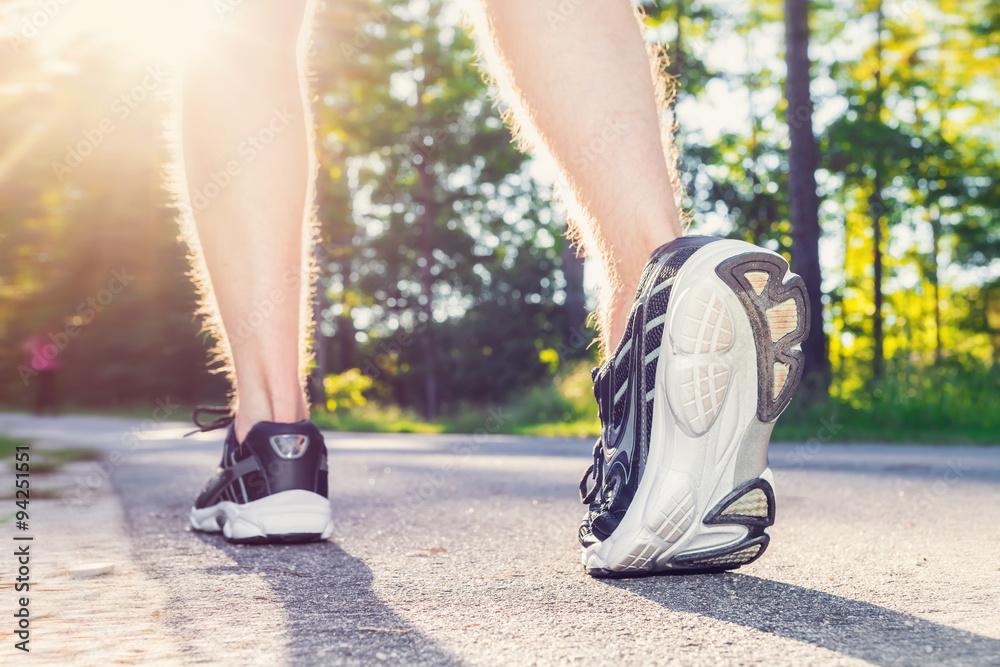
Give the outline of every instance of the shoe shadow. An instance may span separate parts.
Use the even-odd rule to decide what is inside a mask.
[[[300,665],[357,664],[455,665],[461,662],[421,633],[379,599],[373,588],[373,574],[366,564],[333,542],[287,545],[236,546],[218,535],[187,531],[187,515],[203,471],[171,466],[127,465],[116,470],[113,484],[124,508],[135,559],[150,578],[157,580],[168,592],[164,618],[182,639],[185,651],[194,661]],[[246,653],[243,640],[256,639],[263,648]],[[270,640],[252,636],[254,627],[266,632]]]
[[[330,541],[295,545],[260,545],[241,548],[227,542],[219,535],[195,533],[199,539],[223,552],[236,562],[237,568],[217,568],[219,574],[227,574],[238,568],[255,577],[262,573],[271,581],[273,592],[287,616],[287,658],[290,665],[338,663],[376,664],[387,660],[395,664],[420,665],[453,665],[461,662],[416,630],[403,618],[387,607],[374,593],[372,572],[363,562]]]
[[[827,649],[848,657],[861,659],[877,665],[950,664],[1000,664],[1000,640],[939,624],[873,604],[854,600],[802,587],[736,573],[718,573],[697,575],[652,577],[639,579],[602,579],[607,585],[630,591],[673,611],[693,613]]]

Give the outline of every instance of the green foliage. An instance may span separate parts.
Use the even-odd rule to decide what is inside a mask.
[[[597,423],[590,369],[594,365],[586,360],[569,365],[549,382],[533,387],[529,393],[511,404],[507,409],[513,423],[519,425],[569,424],[588,423]],[[515,426],[515,432],[519,432]]]
[[[884,380],[849,398],[832,397],[829,402],[800,411],[794,402],[779,420],[773,436],[775,440],[804,440],[827,437],[820,429],[829,423],[836,426],[833,440],[840,442],[905,442],[959,444],[1000,444],[1000,394],[996,389],[1000,382],[1000,373],[997,368],[973,370],[961,364],[948,364],[930,369],[905,363],[888,365]]]
[[[0,402],[23,408],[30,405],[35,388],[22,345],[32,334],[61,347],[57,394],[77,406],[112,406],[165,399],[190,403],[222,400],[226,384],[206,371],[206,341],[198,339],[194,292],[185,275],[188,270],[163,178],[169,155],[162,141],[168,79],[161,80],[135,108],[114,104],[146,78],[148,64],[84,42],[71,44],[55,56],[36,51],[34,41],[23,44],[15,54],[5,50],[0,69],[4,114],[0,129],[0,146],[4,147],[0,179]],[[70,153],[83,154],[78,165],[65,172],[65,164],[76,164]],[[109,134],[99,129],[110,122],[114,128]]]
[[[582,299],[582,276],[570,277],[561,217],[548,203],[550,193],[533,180],[530,160],[514,148],[475,65],[475,48],[446,2],[431,0],[424,9],[403,0],[329,2],[317,18],[312,63],[320,170],[318,190],[320,301],[315,390],[332,410],[318,419],[332,429],[474,431],[488,419],[488,406],[504,406],[504,432],[593,436],[597,424],[589,377],[590,352],[571,338],[570,292]],[[1000,9],[993,0],[887,2],[880,35],[874,29],[879,0],[810,2],[820,168],[817,174],[823,208],[825,317],[833,379],[830,397],[805,411],[793,405],[777,427],[776,437],[813,438],[821,416],[844,423],[837,439],[995,441],[1000,347],[1000,133],[997,129]],[[205,370],[207,339],[199,336],[185,258],[162,177],[169,155],[161,139],[169,100],[158,92],[133,109],[81,164],[66,174],[53,169],[108,113],[114,100],[141,80],[148,64],[81,40],[52,55],[28,43],[0,59],[4,114],[0,135],[0,401],[12,408],[28,406],[35,386],[21,382],[22,344],[32,334],[64,342],[58,392],[75,406],[106,409],[164,398],[184,404],[222,400],[226,382]],[[674,3],[646,3],[648,38],[670,48],[677,84],[678,122],[685,105],[713,103],[713,88],[726,87],[748,101],[745,128],[710,136],[681,124],[678,141],[694,231],[706,221],[721,221],[721,233],[790,254],[788,135],[780,54],[766,54],[783,33],[783,2],[769,0],[740,6],[707,0]],[[885,376],[874,380],[874,227],[883,235]],[[88,306],[121,270],[134,278],[99,311]],[[728,49],[744,50],[748,58],[718,58]]]
[[[325,399],[325,406],[327,410],[333,411],[344,408],[349,408],[355,406],[363,406],[368,402],[363,394],[373,388],[374,382],[369,376],[363,375],[359,369],[351,369],[343,373],[329,375],[324,379]]]
[[[30,472],[34,474],[49,474],[59,471],[65,464],[81,461],[96,461],[101,459],[103,455],[101,451],[88,448],[52,449],[43,449],[35,448],[32,454],[30,462]],[[15,469],[15,462],[11,461],[10,465],[11,469]]]
[[[413,13],[408,2],[360,2],[332,11],[322,19],[317,67],[320,108],[321,161],[332,166],[320,176],[321,209],[332,226],[323,229],[328,255],[325,295],[331,302],[325,314],[333,343],[329,349],[334,369],[342,359],[378,376],[391,364],[391,400],[433,414],[458,402],[499,400],[546,375],[539,351],[558,344],[564,310],[554,302],[559,290],[563,223],[558,221],[525,167],[527,156],[517,151],[494,111],[489,93],[475,64],[475,47],[440,0],[433,0],[425,13]],[[345,231],[341,221],[354,219],[357,225]],[[385,37],[357,40],[359,33]]]
[[[355,432],[411,433],[440,433],[445,431],[445,425],[427,422],[414,411],[405,410],[393,405],[384,406],[373,403],[366,403],[365,405],[342,408],[334,412],[315,409],[311,418],[320,428],[340,431]]]
[[[996,391],[1000,378],[997,369],[972,371],[962,364],[946,364],[929,371],[919,366],[890,364],[882,382],[851,397],[832,397],[827,401],[804,408],[795,400],[779,419],[773,434],[773,441],[805,441],[815,438],[825,442],[902,442],[961,444],[1000,444],[1000,394]],[[597,437],[600,432],[587,365],[583,363],[568,366],[550,382],[536,386],[523,397],[498,408],[488,408],[466,405],[441,422],[428,423],[416,414],[393,406],[383,407],[372,404],[332,414],[321,413],[317,422],[328,428],[363,431],[435,433],[474,433],[482,429],[493,414],[503,417],[494,433],[564,437]]]

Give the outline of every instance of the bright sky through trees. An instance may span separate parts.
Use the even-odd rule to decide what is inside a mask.
[[[480,78],[457,0],[326,0],[317,19],[312,60],[321,171],[318,183],[324,274],[320,343],[329,348],[328,374],[363,367],[388,339],[428,318],[434,321],[441,375],[470,354],[479,365],[456,396],[483,389],[475,400],[501,400],[504,391],[532,385],[566,355],[589,355],[582,347],[559,350],[566,304],[584,301],[563,241],[563,214],[547,202],[555,174],[541,162],[516,155]],[[1000,121],[1000,6],[992,0],[811,0],[812,123],[819,142],[820,245],[824,312],[834,377],[830,398],[857,409],[918,398],[909,416],[988,413],[979,403],[1000,346]],[[206,0],[193,24],[179,0],[0,0],[0,367],[17,366],[20,341],[32,328],[56,326],[53,320],[106,280],[102,269],[116,261],[142,262],[151,273],[116,311],[93,323],[69,353],[67,366],[107,374],[106,383],[86,396],[98,402],[155,390],[149,375],[133,373],[152,346],[179,345],[158,377],[194,394],[208,384],[200,375],[199,345],[181,346],[191,329],[190,294],[163,172],[171,166],[162,126],[173,100],[169,84],[142,91],[127,120],[109,112],[116,100],[142,83],[150,64],[177,73],[180,59],[208,58],[200,31],[223,28],[241,0]],[[742,238],[790,255],[789,138],[785,93],[784,0],[675,0],[648,4],[647,38],[676,50],[681,26],[676,119],[681,150],[694,231]],[[394,361],[393,372],[375,381],[373,393],[408,406],[428,371],[415,347]],[[508,377],[496,338],[504,329],[541,331],[504,354],[548,360],[522,377]],[[116,128],[78,169],[54,173],[52,166],[110,115]],[[81,350],[100,356],[102,348],[131,362],[94,367]],[[874,371],[881,347],[893,387],[879,387]],[[884,346],[875,345],[876,295],[881,293]],[[874,277],[875,229],[881,234],[881,291]],[[147,327],[144,336],[117,340],[138,321]],[[881,60],[877,48],[878,8],[882,7]],[[485,375],[498,379],[491,389],[472,382]],[[429,232],[434,243],[416,250]],[[17,385],[0,387],[16,397]]]

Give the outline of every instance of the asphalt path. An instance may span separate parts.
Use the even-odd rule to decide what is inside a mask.
[[[877,664],[1000,664],[1000,448],[809,444],[772,444],[771,459],[777,482],[777,519],[770,548],[759,561],[730,573],[599,581],[582,574],[575,532],[584,508],[577,499],[577,483],[589,460],[590,441],[488,435],[452,436],[328,434],[335,533],[331,541],[309,545],[238,547],[188,529],[186,519],[191,502],[217,463],[222,433],[181,438],[185,424],[88,417],[41,418],[0,413],[0,433],[34,439],[33,451],[66,446],[101,448],[106,462],[78,464],[45,482],[56,487],[61,499],[37,501],[35,529],[45,591],[36,593],[32,660],[52,664],[417,664],[616,664]],[[116,574],[74,581],[67,572],[74,563],[114,560]],[[12,656],[13,635],[0,627],[0,656]],[[15,603],[13,591],[1,587],[3,613]],[[0,582],[10,582],[10,557],[0,561]]]

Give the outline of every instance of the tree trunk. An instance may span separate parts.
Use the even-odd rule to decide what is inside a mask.
[[[748,28],[745,41],[747,53],[748,70],[743,78],[747,89],[748,115],[751,130],[750,143],[750,154],[751,166],[748,170],[751,186],[751,204],[748,209],[748,229],[750,233],[750,242],[758,246],[764,243],[771,224],[767,214],[766,195],[762,190],[759,194],[756,189],[761,185],[759,174],[760,148],[759,138],[760,130],[760,121],[756,114],[754,103],[754,94],[758,87],[758,79],[755,69],[751,32]],[[756,23],[755,6],[752,2],[750,8],[750,23]]]
[[[349,304],[349,296],[352,284],[351,275],[353,269],[351,256],[344,256],[339,263],[339,269],[341,273],[343,289],[342,309],[337,328],[338,350],[339,354],[338,358],[340,366],[339,372],[344,372],[359,365],[356,356],[356,330]]]
[[[676,38],[670,56],[670,72],[673,79],[673,90],[668,100],[668,107],[674,127],[674,135],[680,135],[680,129],[676,111],[677,98],[680,90],[680,77],[683,66],[682,35],[682,21],[684,14],[684,0],[675,0],[675,7],[677,31]]]
[[[935,364],[940,363],[942,353],[941,330],[940,285],[940,279],[938,259],[940,252],[940,239],[941,233],[940,220],[935,210],[932,214],[931,222],[933,239],[932,275],[934,299],[935,343],[935,351],[934,358]]]
[[[425,386],[425,415],[428,420],[436,420],[438,409],[436,390],[436,350],[433,338],[433,291],[434,277],[431,272],[433,261],[433,240],[435,209],[433,198],[433,176],[428,166],[429,153],[421,156],[421,160],[417,168],[418,176],[418,193],[417,200],[421,210],[419,220],[421,228],[421,253],[424,263],[421,272],[421,280],[422,290],[426,300],[423,309],[425,317],[424,330],[421,337],[425,368],[424,378]],[[416,109],[418,124],[424,121],[423,85],[418,82]]]
[[[884,363],[883,298],[882,220],[885,209],[881,194],[882,188],[882,154],[876,144],[874,159],[874,168],[873,189],[871,202],[874,250],[873,256],[874,280],[874,306],[873,337],[874,341],[873,372],[875,381],[882,380]],[[880,1],[877,10],[877,37],[876,48],[877,66],[875,74],[875,101],[874,122],[880,123],[883,104],[883,96],[881,76],[882,62],[882,36],[883,14],[882,4]]]
[[[430,175],[422,163],[419,170],[420,187],[423,210],[421,217],[422,235],[421,250],[425,263],[421,273],[422,290],[426,297],[424,308],[424,330],[421,337],[425,368],[424,378],[425,390],[425,417],[432,422],[437,416],[436,377],[436,350],[433,338],[433,277],[430,272],[433,245],[431,241],[433,226],[433,214],[430,203],[430,185],[428,181]]]
[[[317,273],[316,282],[316,293],[312,302],[313,316],[312,346],[314,362],[307,387],[307,392],[311,402],[315,405],[325,406],[325,395],[324,380],[328,371],[328,359],[327,340],[322,331],[323,312],[327,306],[326,287],[322,277],[325,273],[326,254],[320,243],[316,246],[317,263],[323,268]]]
[[[584,286],[584,266],[585,258],[578,255],[578,248],[566,238],[562,251],[562,268],[564,277],[566,281],[565,318],[565,330],[563,334],[563,339],[570,355],[577,355],[583,352],[589,344],[586,328],[586,323],[588,315]]]
[[[930,259],[930,278],[932,282],[934,297],[935,342],[934,363],[939,365],[942,353],[941,340],[940,282],[939,284],[940,270],[938,260],[940,252],[940,244],[941,230],[938,206],[925,203],[927,210],[927,220],[931,227],[933,243],[932,255]],[[924,122],[923,115],[918,108],[915,119],[916,132],[917,136],[924,136]]]
[[[873,361],[873,376],[876,381],[881,379],[883,375],[884,357],[883,306],[883,268],[882,245],[882,212],[884,208],[880,194],[882,186],[880,168],[876,165],[873,183],[873,192],[870,203],[873,231],[874,250],[873,255],[873,280],[874,300],[873,333],[874,348]]]
[[[810,63],[808,53],[809,34],[808,15],[808,0],[785,0],[786,55],[787,76],[785,88],[790,139],[789,164],[789,214],[792,230],[792,262],[794,270],[804,279],[808,291],[811,313],[809,338],[801,344],[806,359],[804,375],[804,393],[809,401],[825,398],[829,390],[830,371],[825,334],[823,328],[822,280],[819,260],[818,243],[821,232],[818,217],[819,202],[816,190],[815,172],[818,161],[818,149],[812,126],[812,104],[810,96]]]

